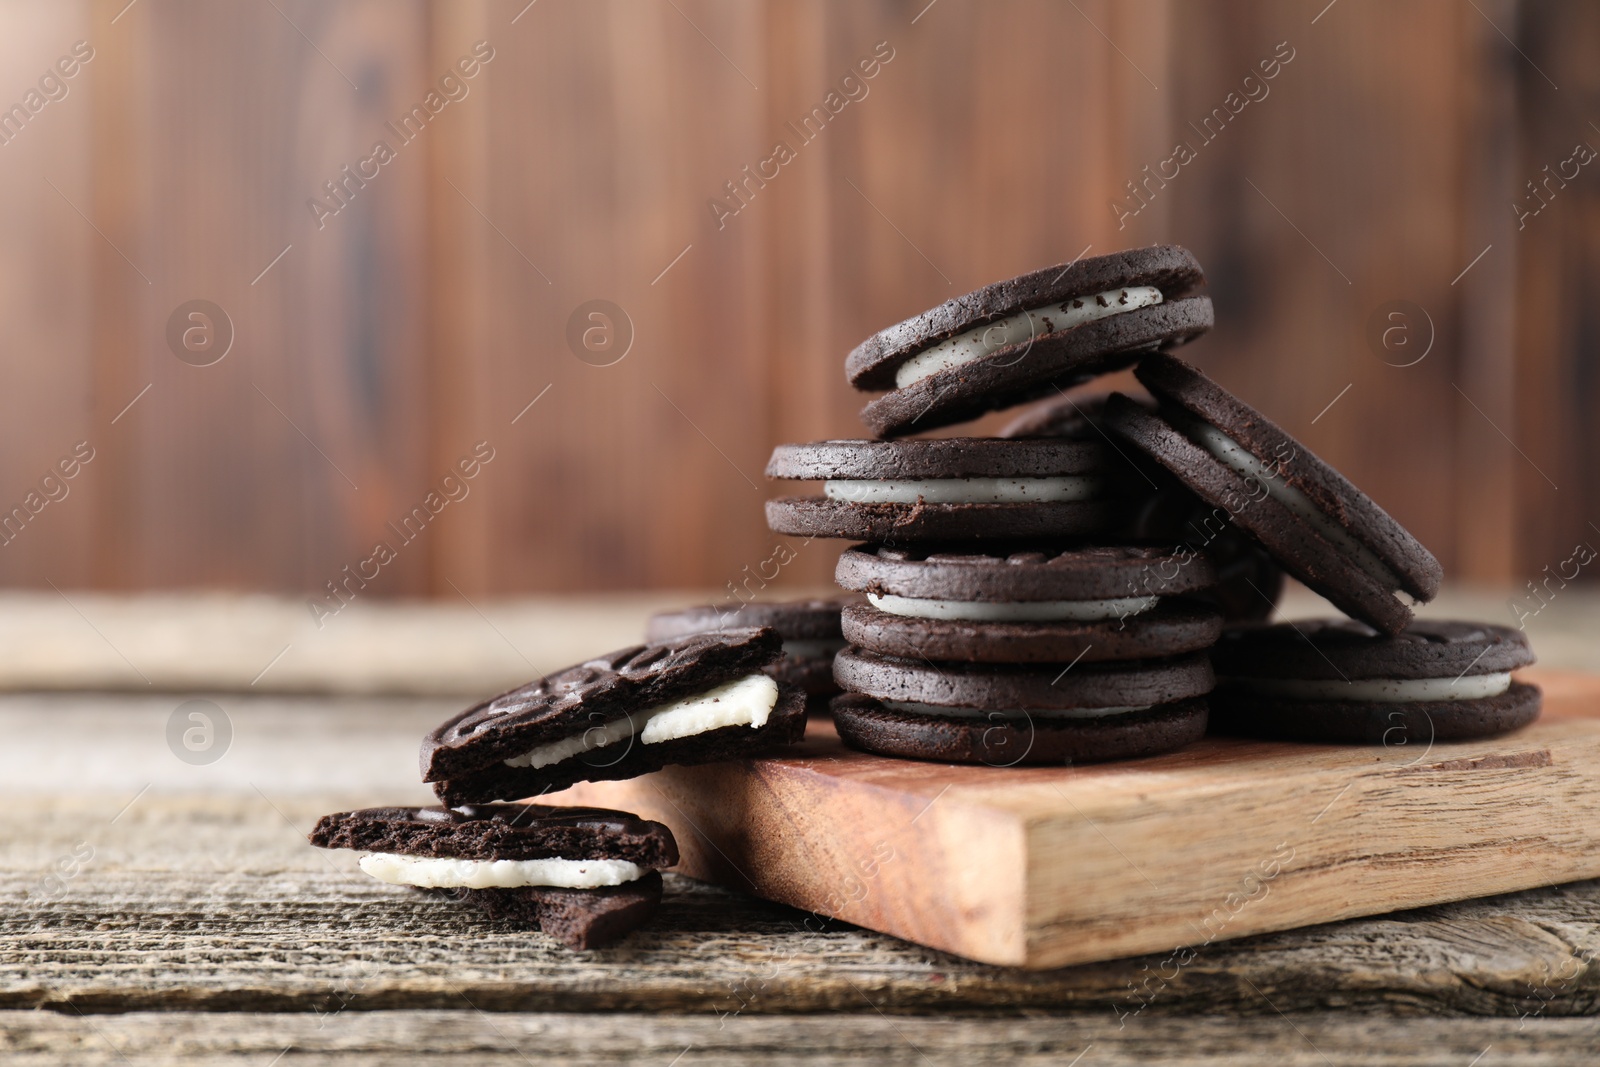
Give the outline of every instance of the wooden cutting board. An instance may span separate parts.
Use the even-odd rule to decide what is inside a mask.
[[[670,825],[680,844],[684,873],[981,961],[1035,969],[1149,953],[1168,953],[1157,968],[1168,980],[1211,941],[1600,876],[1600,676],[1533,670],[1524,673],[1546,691],[1542,720],[1512,735],[1487,741],[1429,744],[1427,738],[1393,738],[1387,747],[1358,748],[1212,739],[1168,756],[1110,765],[1002,769],[882,759],[845,748],[828,722],[813,720],[803,745],[786,757],[669,770],[630,781],[583,784],[557,799],[630,810]]]

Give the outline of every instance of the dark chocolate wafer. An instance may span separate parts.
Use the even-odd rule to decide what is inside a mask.
[[[862,602],[860,595],[782,601],[731,601],[723,605],[704,605],[654,614],[647,623],[646,640],[659,641],[694,633],[717,632],[740,627],[772,627],[783,640],[783,657],[763,670],[781,683],[798,685],[811,697],[829,698],[839,692],[832,676],[832,656],[846,644],[841,632],[840,613],[845,606]],[[826,710],[826,700],[812,701],[813,710]]]

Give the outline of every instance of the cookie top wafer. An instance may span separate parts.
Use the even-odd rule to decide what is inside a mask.
[[[309,836],[311,843],[321,848],[348,849],[406,855],[491,860],[519,860],[548,858],[625,860],[654,870],[676,865],[679,855],[674,837],[665,825],[611,809],[513,804],[492,804],[451,809],[440,807],[395,807],[362,809],[323,816]]]
[[[990,550],[948,549],[937,546],[898,546],[862,545],[844,551],[834,574],[840,586],[877,596],[890,595],[907,598],[991,602],[1077,601],[1134,596],[1170,596],[1200,591],[1212,585],[1216,576],[1211,561],[1204,555],[1174,553],[1162,548],[1127,546],[1002,546]]]
[[[1189,252],[1175,246],[1156,246],[1074,261],[989,285],[874,334],[850,353],[845,366],[851,384],[862,390],[893,390],[865,407],[861,418],[875,434],[890,437],[937,428],[1007,407],[1133,362],[1139,352],[1183,343],[1211,328],[1213,311],[1208,297],[1189,295],[1205,282],[1199,264]]]
[[[799,685],[811,696],[828,696],[838,691],[832,677],[832,657],[845,644],[841,629],[841,610],[848,605],[863,601],[857,594],[834,597],[784,601],[756,601],[692,607],[653,615],[647,626],[647,639],[654,641],[700,632],[713,632],[739,626],[770,626],[783,638],[783,657],[762,670],[781,683]]]
[[[1456,678],[1509,672],[1536,662],[1525,633],[1505,626],[1476,622],[1418,619],[1392,637],[1359,622],[1345,619],[1317,619],[1267,625],[1228,627],[1212,655],[1219,675],[1267,678],[1336,680],[1393,678],[1397,679]]]

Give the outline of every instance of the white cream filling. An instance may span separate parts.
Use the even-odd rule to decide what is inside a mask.
[[[1401,599],[1412,602],[1402,591],[1400,579],[1375,553],[1324,512],[1306,495],[1286,482],[1280,475],[1216,427],[1200,419],[1188,419],[1185,428],[1214,457],[1244,478],[1260,482],[1272,498],[1315,528],[1322,536],[1348,555],[1367,574]]]
[[[1042,719],[1085,719],[1111,716],[1129,712],[1147,710],[1154,705],[1037,709],[990,709],[943,706],[917,702],[881,700],[881,704],[892,710],[912,714],[947,716],[969,718]]]
[[[701,694],[672,703],[646,713],[648,718],[639,736],[642,743],[649,744],[673,740],[730,726],[745,725],[755,728],[764,726],[778,699],[779,689],[775,679],[758,672]]]
[[[784,641],[782,646],[784,654],[793,659],[816,658],[833,654],[845,648],[845,642],[841,639],[796,639]]]
[[[569,888],[593,888],[618,885],[639,879],[646,873],[645,869],[629,861],[611,859],[583,860],[552,858],[521,860],[488,860],[373,853],[359,859],[360,867],[371,876],[387,883],[428,888],[512,888],[530,886]]]
[[[1098,600],[992,603],[908,597],[867,593],[869,602],[879,610],[906,617],[971,621],[1031,621],[1100,620],[1126,617],[1148,611],[1159,602],[1156,596],[1116,598]]]
[[[541,768],[636,735],[642,743],[648,744],[677,739],[733,725],[764,726],[779,696],[777,682],[758,672],[704,692],[639,712],[586,730],[581,734],[539,746],[522,755],[504,760],[505,766]]]
[[[896,369],[895,386],[902,388],[938,373],[985,357],[1008,346],[1025,343],[1036,337],[1059,332],[1090,322],[1162,303],[1163,295],[1158,288],[1149,285],[1115,289],[1021,312],[949,338],[912,356]]]
[[[1089,476],[1060,476],[1055,477],[1021,478],[980,477],[918,480],[827,480],[824,485],[824,495],[829,499],[858,503],[916,503],[919,499],[930,504],[957,503],[999,503],[1080,501],[1092,498],[1099,488],[1099,480]]]
[[[1509,671],[1477,675],[1466,675],[1456,678],[1323,680],[1230,677],[1226,680],[1233,686],[1254,694],[1306,701],[1419,702],[1481,699],[1500,695],[1509,689],[1512,680]]]

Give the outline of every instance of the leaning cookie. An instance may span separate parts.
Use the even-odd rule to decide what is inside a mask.
[[[528,922],[572,949],[593,949],[614,941],[648,920],[657,910],[663,889],[659,870],[678,863],[677,845],[668,827],[621,812],[603,809],[533,805],[492,805],[456,808],[374,808],[324,815],[309,836],[311,843],[321,848],[361,850],[360,868],[381,881],[454,896],[479,906],[492,917]]]
[[[798,685],[807,692],[812,711],[826,712],[827,699],[839,692],[832,673],[833,656],[846,645],[841,632],[840,612],[845,606],[861,602],[861,597],[852,595],[776,602],[762,601],[741,602],[724,606],[706,605],[655,614],[648,621],[645,639],[654,642],[694,633],[716,632],[741,627],[772,627],[782,639],[783,657],[763,670],[780,683]]]
[[[950,301],[873,335],[851,352],[845,366],[851,385],[865,391],[892,390],[861,410],[862,421],[880,437],[896,437],[953,424],[1014,405],[1131,364],[1141,352],[1182,344],[1210,329],[1213,319],[1209,297],[1190,295],[1204,284],[1203,272],[1192,254],[1177,246],[1158,246],[1074,261],[996,283]]]
[[[538,796],[579,782],[628,779],[675,764],[700,764],[747,757],[771,746],[799,741],[805,729],[805,693],[797,686],[780,684],[763,671],[781,657],[781,638],[771,628],[747,628],[684,637],[620,650],[561,671],[473,707],[444,722],[425,738],[420,752],[423,778],[447,806]]]
[[[1143,547],[1063,547],[1058,545],[941,549],[863,545],[842,553],[835,578],[843,588],[865,592],[868,601],[843,609],[843,634],[850,644],[883,655],[969,662],[1058,664],[1166,657],[1204,649],[1215,643],[1223,624],[1216,608],[1185,598],[1206,591],[1216,579],[1210,558],[1202,554]]]
[[[823,481],[822,496],[780,498],[766,502],[767,523],[774,532],[805,537],[831,537],[891,543],[914,541],[1088,536],[1109,528],[1127,508],[1105,475],[1106,449],[1095,444],[1060,440],[1005,440],[992,437],[891,441],[846,440],[779,445],[765,468],[768,479]]]
[[[1535,658],[1522,632],[1490,624],[1419,619],[1392,637],[1350,620],[1311,620],[1265,626],[1229,628],[1212,655],[1219,678],[1212,702],[1214,731],[1256,737],[1394,746],[1488,737],[1527,725],[1539,716],[1542,694],[1536,686],[1514,680],[1511,672],[1534,662]]]
[[[1119,435],[1165,467],[1186,486],[1252,536],[1288,571],[1347,613],[1393,635],[1412,619],[1412,603],[1433,599],[1443,574],[1438,561],[1385,511],[1304,446],[1188,364],[1164,353],[1145,358],[1134,372],[1162,405],[1156,415],[1124,397],[1114,396],[1107,407],[1106,423]]]
[[[1213,686],[1213,673],[1204,653],[1157,661],[1020,667],[930,662],[889,657],[847,647],[835,660],[836,677],[847,693],[833,700],[834,720],[841,739],[854,747],[885,756],[1001,766],[1094,762],[1151,756],[1180,748],[1203,736],[1207,719],[1205,695]]]

